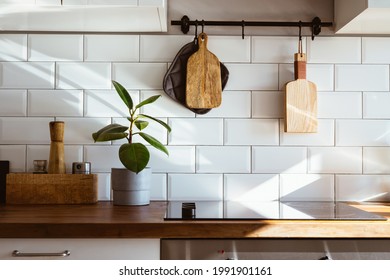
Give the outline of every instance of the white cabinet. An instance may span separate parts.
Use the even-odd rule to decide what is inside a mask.
[[[160,239],[15,239],[5,238],[0,240],[0,260],[29,259],[53,259],[76,260],[156,260],[160,258]],[[22,255],[28,253],[29,257],[13,257],[13,253],[16,249]],[[69,256],[50,256],[64,253],[65,251],[69,251]]]
[[[390,34],[390,0],[335,0],[334,5],[334,10],[335,30],[336,34]]]
[[[167,0],[15,0],[0,0],[0,16],[1,20],[0,31],[23,31],[72,32],[163,32],[167,31]]]

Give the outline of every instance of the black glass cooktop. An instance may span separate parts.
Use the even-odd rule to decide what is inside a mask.
[[[202,201],[190,202],[192,201],[170,201],[168,204],[165,220],[180,220],[184,219],[201,220],[260,220],[264,219],[279,220],[373,220],[387,220],[385,217],[362,210],[342,202],[294,202],[282,202],[278,201],[266,202],[262,202]]]

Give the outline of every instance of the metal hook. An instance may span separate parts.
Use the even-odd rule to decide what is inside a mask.
[[[299,21],[299,37],[298,48],[298,52],[301,56],[302,58],[302,23],[303,22]]]
[[[204,28],[205,24],[204,20],[202,20],[202,33],[204,33]]]
[[[245,26],[245,22],[246,21],[242,20],[242,39],[246,38],[245,37],[245,31],[244,33]]]
[[[194,39],[196,44],[197,42],[198,37],[197,39],[198,36],[198,21],[196,18],[195,23],[195,38]]]
[[[299,41],[303,40],[302,39],[302,21],[299,21]]]

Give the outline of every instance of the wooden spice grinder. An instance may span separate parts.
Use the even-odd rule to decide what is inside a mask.
[[[61,121],[53,121],[49,123],[51,143],[50,146],[50,154],[48,168],[48,174],[65,174],[66,170],[64,156],[64,128],[65,124]]]

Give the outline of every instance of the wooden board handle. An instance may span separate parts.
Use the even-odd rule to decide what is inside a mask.
[[[306,54],[302,53],[296,53],[294,56],[294,76],[295,80],[300,79],[306,79]]]
[[[206,49],[207,47],[208,41],[208,37],[206,33],[200,33],[198,37],[198,43],[199,49]]]

